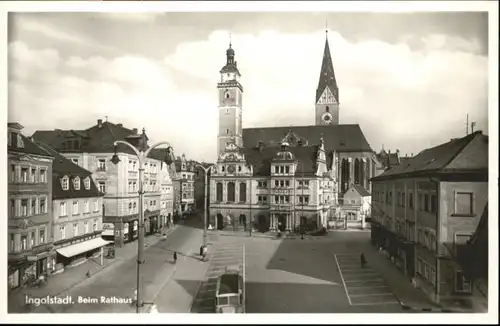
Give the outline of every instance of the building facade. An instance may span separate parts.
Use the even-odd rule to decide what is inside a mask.
[[[254,151],[278,153],[282,144],[287,144],[287,148],[313,148],[321,143],[326,160],[327,174],[332,178],[332,190],[326,219],[333,219],[341,213],[337,203],[352,185],[358,185],[370,193],[371,189],[370,179],[380,173],[378,159],[368,143],[359,125],[354,124],[348,125],[339,124],[339,91],[332,63],[327,37],[325,46],[318,85],[316,90],[314,111],[315,125],[259,128],[242,128],[243,108],[242,104],[243,90],[240,73],[235,60],[235,52],[231,44],[226,52],[226,63],[220,72],[222,82],[218,83],[219,99],[218,112],[219,116],[218,149],[218,174],[214,174],[210,184],[211,198],[210,208],[211,222],[215,225],[217,214],[225,215],[224,209],[221,205],[225,200],[224,194],[233,192],[226,186],[234,184],[233,176],[253,175],[250,167],[243,169],[242,159],[238,158],[243,170],[232,173],[222,172],[222,163],[239,151],[242,157],[254,157]],[[216,183],[222,181],[223,201],[217,200]],[[260,194],[263,188],[272,188],[271,183],[264,187],[262,183],[253,195],[274,196],[270,193]],[[319,193],[315,193],[310,199],[312,204],[319,201]],[[316,224],[325,225],[322,214]],[[317,157],[307,157],[307,162],[316,162]],[[267,175],[260,175],[265,177],[260,181],[274,183],[276,180],[265,180]],[[272,156],[262,160],[272,162]],[[279,208],[269,206],[269,211]],[[246,189],[252,189],[250,181]],[[252,213],[252,223],[255,224],[254,217]],[[293,226],[296,222],[287,222]],[[276,221],[270,217],[268,221]],[[234,211],[228,214],[234,216]],[[250,216],[248,212],[242,215]],[[249,205],[249,200],[244,204]],[[309,173],[315,173],[312,169]],[[312,183],[316,184],[316,178]],[[272,198],[268,197],[270,203]],[[234,146],[240,149],[235,150]]]
[[[8,230],[7,234],[8,240],[8,277],[9,289],[15,288],[50,271],[52,259],[54,253],[52,249],[52,218],[51,214],[52,208],[52,169],[53,157],[21,133],[24,127],[17,123],[8,123]]]
[[[169,165],[165,162],[160,161],[160,194],[160,219],[162,225],[166,225],[167,221],[171,223],[173,222],[172,218],[174,213],[174,189],[171,177],[169,171]]]
[[[229,143],[212,170],[210,181],[210,223],[218,229],[227,228],[239,229],[249,227],[264,232],[269,230],[294,231],[300,226],[308,226],[315,227],[326,226],[328,214],[332,206],[336,205],[336,190],[333,176],[334,172],[328,164],[322,139],[317,146],[292,147],[284,141],[279,147],[263,148],[240,148],[234,143]]]
[[[363,187],[358,184],[353,184],[344,194],[342,198],[339,202],[339,206],[335,216],[331,223],[334,228],[345,228],[343,229],[351,228],[353,229],[358,228],[363,229],[367,227],[366,219],[371,216],[371,194]]]
[[[102,227],[102,208],[104,194],[99,192],[90,172],[84,169],[63,156],[45,144],[36,143],[54,157],[52,177],[52,226],[53,244],[56,254],[51,264],[53,273],[63,271],[66,266],[74,266],[84,262],[90,257],[103,254],[102,248],[110,242],[101,239]]]
[[[471,283],[454,259],[454,251],[471,237],[477,227],[479,220],[488,200],[488,137],[478,131],[465,137],[457,139],[423,151],[403,164],[389,168],[382,174],[372,179],[373,186],[372,201],[372,242],[387,251],[401,271],[414,280],[415,285],[423,290],[432,300],[439,302],[468,296],[471,291]]]
[[[194,191],[195,187],[195,176],[196,172],[195,169],[195,165],[192,161],[188,161],[183,153],[182,156],[177,158],[175,162],[175,167],[176,167],[180,199],[180,214],[190,213],[194,211],[195,207]]]
[[[137,130],[124,128],[122,124],[115,124],[99,119],[96,125],[84,130],[77,131],[73,130],[36,131],[32,137],[48,145],[66,157],[90,172],[100,192],[105,194],[103,210],[103,230],[102,237],[114,241],[116,247],[121,247],[124,242],[135,241],[138,237],[139,201],[139,160],[134,151],[127,146],[121,144],[115,148],[114,142],[118,140],[126,141],[135,146],[147,146],[148,138],[144,130],[139,134]],[[145,234],[153,234],[166,222],[166,218],[160,219],[160,206],[161,198],[160,175],[161,161],[157,158],[152,158],[153,152],[144,164],[144,201],[143,205],[145,220]],[[116,151],[119,160],[116,164],[110,161]],[[163,149],[162,159],[167,155]]]

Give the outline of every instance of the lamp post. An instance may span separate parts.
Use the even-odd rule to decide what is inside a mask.
[[[207,226],[206,227],[207,220],[207,214],[209,206],[208,199],[207,201],[208,187],[208,173],[214,165],[212,164],[205,168],[204,166],[200,164],[196,164],[196,166],[202,169],[205,173],[205,178],[204,203],[204,211],[203,232],[203,248],[206,248],[207,244],[207,232],[206,234]]]
[[[143,200],[144,190],[143,186],[144,172],[144,163],[149,154],[152,149],[162,145],[167,145],[165,162],[170,165],[171,159],[170,155],[172,147],[167,141],[159,142],[148,148],[145,141],[140,141],[137,148],[125,141],[114,141],[115,152],[111,160],[114,164],[118,164],[120,160],[117,154],[117,146],[120,144],[126,145],[134,151],[139,161],[139,187],[138,191],[139,197],[139,223],[138,246],[137,269],[137,286],[136,313],[140,313],[140,308],[144,305],[141,280],[140,279],[140,270],[141,266],[144,262],[144,215]]]

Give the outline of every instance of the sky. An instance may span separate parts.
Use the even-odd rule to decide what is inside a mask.
[[[188,158],[214,162],[216,158],[219,71],[224,66],[230,35],[243,86],[243,128],[314,124],[315,94],[320,72],[327,27],[331,53],[340,95],[340,124],[359,124],[374,151],[399,149],[402,154],[416,154],[424,149],[465,135],[467,114],[470,122],[476,121],[476,129],[488,134],[488,14],[479,12],[374,13],[297,12],[288,13],[264,12],[107,13],[8,13],[8,121],[22,123],[28,136],[36,130],[67,129],[85,129],[97,124],[97,118],[123,124],[126,128],[144,128],[152,141],[170,141],[177,155],[185,153]]]

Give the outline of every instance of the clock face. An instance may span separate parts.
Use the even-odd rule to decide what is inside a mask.
[[[234,173],[235,171],[236,170],[234,165],[229,165],[227,169],[228,172],[230,173]]]
[[[332,115],[329,113],[327,112],[323,114],[321,118],[323,123],[330,124],[332,123]]]

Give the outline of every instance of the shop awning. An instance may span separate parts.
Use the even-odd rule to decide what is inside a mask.
[[[102,247],[112,242],[110,241],[106,241],[99,237],[79,243],[65,247],[57,249],[56,250],[58,253],[68,258],[69,258],[82,253],[98,248]]]

